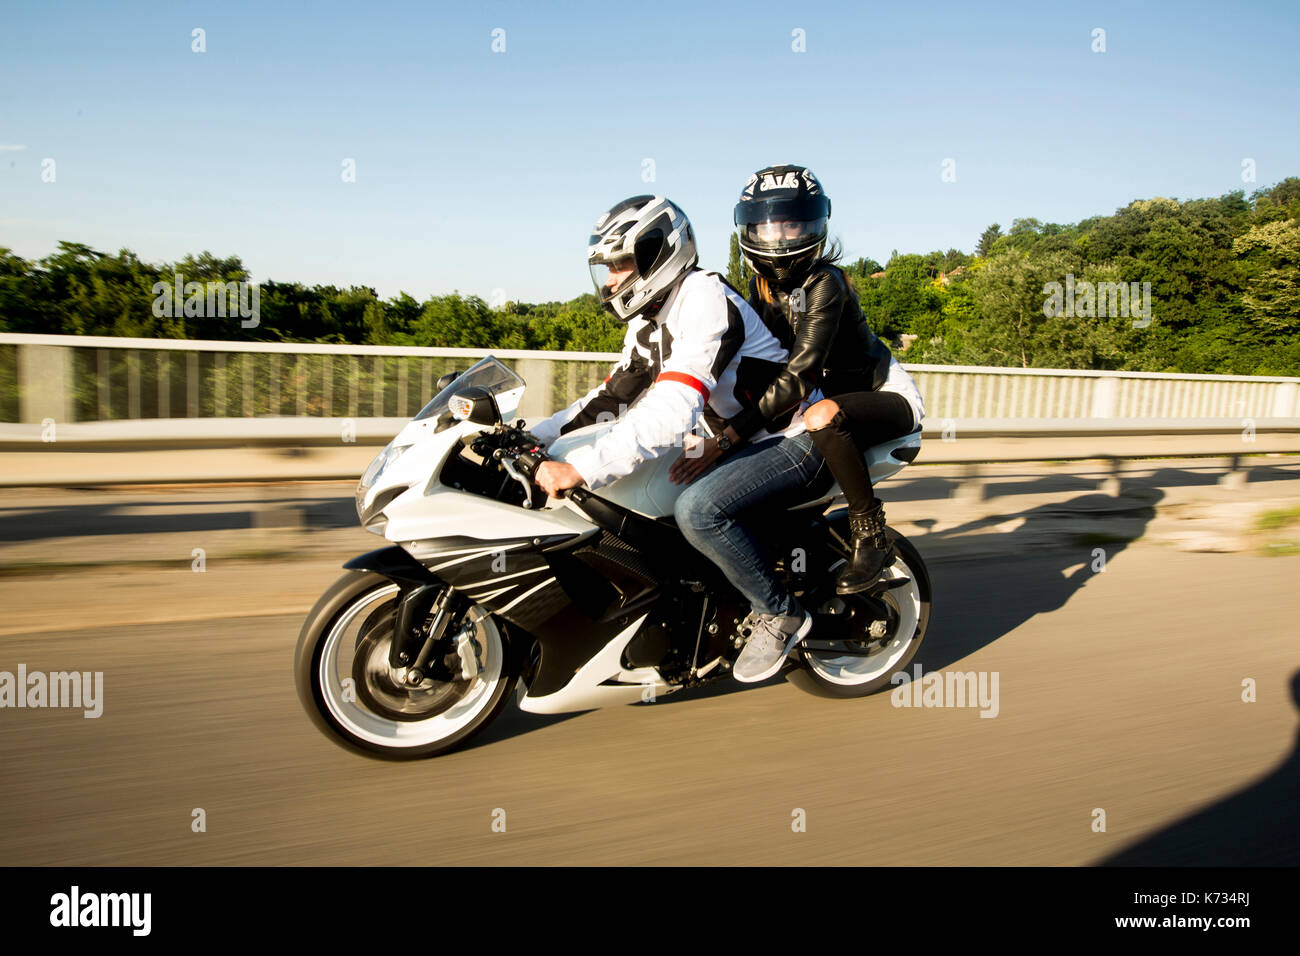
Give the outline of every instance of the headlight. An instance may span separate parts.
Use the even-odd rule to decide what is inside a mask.
[[[358,516],[364,526],[367,516],[364,505],[368,492],[376,483],[384,470],[412,446],[411,444],[401,445],[396,445],[390,442],[371,462],[363,474],[358,484],[355,494],[355,502]]]

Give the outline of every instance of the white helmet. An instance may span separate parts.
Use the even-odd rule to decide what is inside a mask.
[[[698,264],[698,254],[689,220],[676,204],[661,196],[642,195],[627,199],[614,206],[597,221],[588,242],[589,267],[601,305],[625,323],[646,310],[652,313],[661,304],[663,296]]]

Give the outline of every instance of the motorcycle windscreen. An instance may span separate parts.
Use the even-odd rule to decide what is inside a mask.
[[[516,390],[522,390],[525,386],[524,380],[502,362],[494,357],[489,356],[481,360],[440,391],[415,417],[415,421],[436,418],[448,410],[450,401],[453,396],[470,387],[484,388],[498,398],[498,403],[504,419],[513,413],[514,402],[502,401],[503,396]]]

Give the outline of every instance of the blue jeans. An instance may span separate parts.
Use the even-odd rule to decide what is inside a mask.
[[[746,528],[746,523],[762,522],[761,506],[775,495],[797,491],[808,484],[824,460],[806,431],[794,437],[771,439],[746,447],[710,470],[686,488],[676,501],[674,512],[678,527],[691,545],[714,562],[750,603],[755,612],[782,615],[799,613],[798,604],[775,577],[773,560]]]

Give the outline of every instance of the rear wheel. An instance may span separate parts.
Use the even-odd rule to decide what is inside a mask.
[[[843,698],[867,696],[889,686],[891,677],[906,668],[916,655],[928,627],[931,609],[931,585],[925,564],[910,542],[890,530],[897,556],[893,564],[882,573],[884,579],[908,582],[872,595],[833,596],[815,609],[823,634],[836,638],[819,637],[817,626],[795,653],[799,654],[804,667],[789,674],[791,682],[814,694]],[[839,540],[832,545],[841,555],[848,552],[847,522],[833,522],[832,528]],[[827,571],[832,580],[845,560],[841,556]]]
[[[474,606],[448,628],[452,640],[439,668],[431,668],[417,685],[408,684],[406,667],[394,668],[388,662],[399,588],[383,576],[369,572],[349,572],[322,596],[302,627],[295,657],[295,674],[299,697],[313,722],[331,738],[352,749],[392,759],[410,759],[433,756],[460,746],[498,715],[514,687],[516,670],[507,636],[484,609]]]

